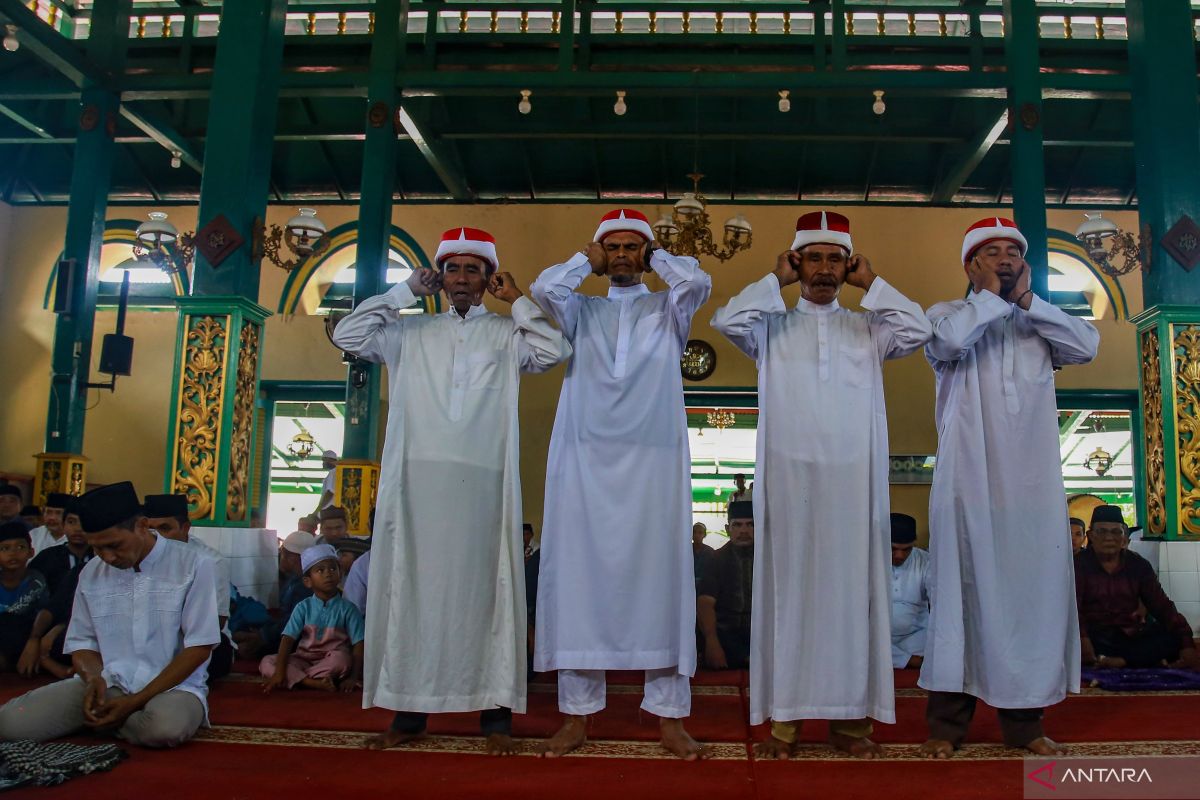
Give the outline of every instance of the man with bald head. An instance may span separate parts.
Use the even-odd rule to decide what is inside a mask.
[[[879,757],[883,750],[871,740],[872,720],[895,722],[889,622],[888,442],[881,362],[914,353],[929,339],[930,326],[922,310],[875,273],[867,257],[854,251],[847,217],[824,211],[801,215],[791,247],[778,256],[773,271],[741,292],[715,314],[711,324],[758,364],[760,404],[755,473],[756,534],[752,642],[750,661],[750,723],[772,722],[772,734],[757,750],[763,758],[790,758],[800,720],[829,719],[829,741],[834,747],[862,759]],[[862,290],[862,313],[841,307],[837,299],[846,285]],[[795,308],[787,309],[780,289],[799,283],[801,295]]]
[[[621,208],[604,215],[591,242],[565,262],[546,269],[530,288],[535,299],[553,317],[574,348],[555,418],[548,461],[534,669],[558,671],[559,708],[567,717],[561,729],[543,747],[544,756],[560,756],[581,746],[586,738],[586,717],[605,708],[605,669],[643,670],[646,676],[643,709],[660,717],[661,744],[678,757],[693,761],[702,755],[700,746],[685,732],[682,720],[690,714],[690,680],[696,662],[694,565],[688,532],[691,522],[690,463],[680,361],[695,311],[708,299],[712,281],[693,258],[675,256],[655,246],[651,226],[643,213]],[[576,290],[591,275],[608,282],[606,296],[588,296]],[[642,278],[651,269],[667,284],[667,291],[651,291]]]

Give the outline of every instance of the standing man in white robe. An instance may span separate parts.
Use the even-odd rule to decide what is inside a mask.
[[[680,363],[694,313],[709,297],[712,281],[693,258],[677,257],[653,246],[653,232],[644,214],[623,208],[604,215],[592,242],[566,262],[544,270],[530,290],[575,347],[558,406],[549,452],[535,639],[535,670],[558,670],[559,709],[568,716],[561,729],[542,747],[546,756],[560,756],[586,741],[586,717],[605,708],[605,669],[646,670],[643,709],[659,717],[662,745],[687,761],[702,757],[702,748],[686,733],[681,720],[690,714],[690,681],[696,662],[695,618],[696,605],[691,538],[690,462]],[[586,296],[575,291],[589,275],[607,276],[610,286],[606,297]],[[641,279],[648,264],[668,284],[668,291],[651,292]]]
[[[963,743],[978,698],[998,709],[1005,744],[1045,756],[1066,752],[1042,733],[1043,707],[1064,700],[1067,691],[1079,692],[1080,646],[1053,374],[1059,366],[1091,362],[1097,352],[1099,334],[1089,322],[1069,315],[1031,292],[1026,239],[1011,220],[991,217],[974,224],[966,232],[960,256],[972,288],[966,299],[937,304],[928,311],[935,334],[925,350],[936,376],[936,416],[939,444],[930,502],[930,547],[932,559],[932,606],[929,631],[919,685],[930,691],[926,715],[931,733],[921,752],[928,757],[947,758]]]
[[[526,624],[521,530],[522,514],[518,438],[519,374],[545,371],[569,356],[570,346],[535,304],[524,296],[509,273],[500,273],[493,236],[473,228],[447,230],[436,252],[437,271],[422,268],[384,294],[365,301],[335,328],[334,343],[345,351],[388,367],[390,404],[376,508],[371,574],[367,589],[367,618],[363,705],[385,707],[398,712],[388,732],[368,740],[368,747],[382,749],[423,736],[428,713],[479,711],[488,754],[509,755],[517,749],[511,737],[511,714],[526,709]],[[438,316],[397,313],[442,288],[452,307]],[[512,317],[494,315],[480,304],[485,290],[512,306]]]
[[[916,520],[908,514],[891,513],[892,592],[891,601],[892,666],[897,669],[919,669],[923,661],[929,613],[929,553],[916,547]]]
[[[903,357],[919,349],[930,337],[930,325],[921,309],[876,275],[865,255],[853,254],[848,218],[830,211],[801,215],[792,248],[778,257],[775,271],[745,289],[715,314],[711,324],[758,363],[760,408],[754,501],[760,536],[756,554],[750,665],[750,723],[773,720],[772,734],[757,750],[763,757],[786,758],[792,754],[800,719],[830,719],[830,744],[861,759],[882,756],[882,749],[870,739],[873,720],[895,723],[889,616],[889,454],[881,365],[884,360]],[[861,313],[842,308],[836,300],[844,283],[865,291]],[[780,288],[799,282],[802,296],[794,310],[786,309]]]

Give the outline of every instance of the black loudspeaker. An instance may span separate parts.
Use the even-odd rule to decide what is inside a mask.
[[[134,340],[130,337],[120,334],[106,334],[103,338],[99,364],[99,371],[103,373],[118,376],[127,376],[131,375],[132,354]]]
[[[75,259],[63,259],[57,264],[53,311],[58,314],[72,314],[75,309],[73,308],[74,300],[73,288],[76,263]]]

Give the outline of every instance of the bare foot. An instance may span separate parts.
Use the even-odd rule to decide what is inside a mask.
[[[767,760],[788,760],[793,752],[794,746],[772,736],[762,742],[758,743],[754,746],[754,754],[756,758]]]
[[[1047,737],[1043,736],[1031,742],[1024,747],[1032,753],[1044,756],[1060,756],[1068,754],[1067,748],[1055,742]]]
[[[424,731],[417,733],[404,733],[390,729],[382,734],[369,737],[364,741],[364,748],[374,750],[381,750],[388,749],[420,739],[425,735]]]
[[[1119,657],[1103,656],[1096,661],[1096,667],[1104,669],[1121,669],[1126,667],[1127,663],[1125,659]]]
[[[520,748],[510,735],[497,733],[494,733],[487,736],[485,743],[485,750],[488,755],[495,756],[508,756],[515,755],[519,752]]]
[[[568,715],[561,728],[549,739],[542,744],[539,749],[539,757],[560,757],[575,750],[586,742],[586,717],[580,716]]]
[[[944,740],[930,739],[923,743],[919,749],[919,753],[923,758],[938,759],[948,759],[953,757],[955,750],[954,746],[948,741]]]
[[[660,742],[665,749],[685,761],[694,761],[705,758],[704,748],[691,737],[684,728],[682,720],[676,719],[660,718]]]
[[[300,685],[306,688],[322,691],[332,692],[336,690],[336,685],[332,678],[327,677],[323,678],[305,678],[301,680]]]
[[[883,757],[884,753],[881,746],[866,737],[855,737],[840,733],[830,732],[829,743],[837,749],[860,759],[869,760]]]

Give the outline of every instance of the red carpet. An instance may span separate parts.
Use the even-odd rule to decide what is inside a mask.
[[[1020,753],[1002,748],[995,711],[980,704],[968,747],[955,761],[934,764],[916,759],[915,748],[924,737],[924,697],[915,687],[916,672],[897,672],[897,725],[878,725],[875,739],[889,746],[888,759],[873,763],[849,762],[823,745],[828,725],[815,720],[802,727],[803,748],[792,763],[759,762],[748,755],[747,741],[765,737],[765,726],[751,730],[745,719],[745,672],[705,673],[697,677],[688,729],[699,740],[710,744],[715,759],[692,765],[669,759],[657,745],[657,719],[639,711],[641,674],[610,673],[608,708],[591,721],[587,751],[564,759],[488,758],[479,755],[477,714],[435,715],[430,722],[430,737],[413,750],[378,753],[359,749],[363,735],[386,728],[391,712],[379,709],[362,710],[360,696],[299,691],[263,695],[259,684],[241,675],[220,683],[211,696],[213,728],[195,742],[172,752],[152,752],[130,747],[130,758],[110,773],[90,776],[35,794],[47,798],[116,798],[170,796],[177,798],[264,798],[310,796],[370,798],[402,794],[427,798],[560,798],[571,800],[695,797],[747,800],[788,796],[878,798],[885,789],[888,800],[927,798],[1020,798],[1024,773]],[[1121,753],[1157,755],[1166,747],[1200,755],[1200,693],[1120,695],[1091,691],[1048,710],[1046,732],[1085,755],[1111,754],[1114,746]],[[553,676],[539,676],[529,692],[529,713],[515,717],[515,733],[528,750],[559,725]],[[0,681],[0,701],[27,689],[32,685],[8,675]]]

